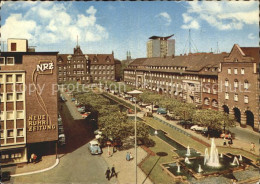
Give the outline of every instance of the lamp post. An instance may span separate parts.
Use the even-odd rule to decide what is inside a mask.
[[[136,98],[135,99],[135,177],[136,181],[135,183],[137,184],[137,118],[136,103]],[[136,90],[134,90],[127,93],[130,95],[132,95],[132,97],[136,97],[140,94],[144,93],[143,92]]]

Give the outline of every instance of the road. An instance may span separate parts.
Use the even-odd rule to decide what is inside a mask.
[[[255,132],[251,130],[245,129],[247,128],[243,128],[236,126],[238,127],[230,127],[229,129],[232,133],[236,133],[235,134],[236,139],[242,140],[246,142],[248,142],[249,145],[252,141],[253,142],[257,145],[260,144],[259,139],[260,141],[260,134],[257,132]]]
[[[85,183],[115,183],[117,182],[115,178],[113,178],[108,182],[105,177],[105,172],[108,166],[104,159],[99,155],[91,155],[88,150],[87,144],[93,137],[93,129],[91,124],[87,122],[83,119],[74,120],[67,106],[68,105],[72,105],[68,98],[68,102],[64,103],[59,107],[63,121],[64,126],[64,130],[66,137],[66,146],[58,149],[60,160],[60,164],[53,169],[42,173],[25,176],[16,177],[11,179],[11,183]]]

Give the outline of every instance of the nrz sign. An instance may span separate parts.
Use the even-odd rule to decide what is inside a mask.
[[[37,66],[36,71],[40,73],[38,74],[52,74],[53,72],[54,67],[54,63],[51,61],[40,61],[40,62]]]

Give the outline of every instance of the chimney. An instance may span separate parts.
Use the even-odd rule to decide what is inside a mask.
[[[173,54],[172,57],[173,58],[176,56]]]

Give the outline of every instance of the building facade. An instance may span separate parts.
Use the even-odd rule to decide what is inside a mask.
[[[251,127],[254,131],[259,131],[259,104],[260,100],[259,68],[259,48],[245,47],[240,47],[235,44],[229,55],[226,53],[217,54],[209,53],[198,53],[186,55],[168,57],[144,58],[135,59],[124,71],[124,80],[127,84],[136,86],[138,88],[148,89],[180,100],[188,103],[192,103],[201,108],[223,111],[230,114],[240,123],[241,127]]]
[[[147,43],[147,56],[148,58],[153,57],[162,57],[175,55],[175,40],[173,39],[168,39],[174,35],[169,35],[171,36],[165,37],[153,36],[148,39],[150,39]]]
[[[259,47],[241,47],[235,43],[229,55],[225,57],[223,61],[220,65],[220,71],[218,77],[219,88],[220,88],[218,95],[220,105],[219,106],[219,110],[230,114],[239,122],[242,127],[250,127],[255,130],[259,130],[259,96],[260,92],[259,87]]]
[[[57,52],[21,52],[18,48],[23,48],[28,46],[21,46],[18,44],[23,44],[28,42],[16,42],[17,47],[15,52],[11,51],[14,47],[6,52],[1,52],[0,59],[0,84],[1,114],[0,118],[1,148],[1,164],[10,164],[27,162],[30,154],[34,153],[38,155],[43,155],[47,153],[46,148],[50,149],[47,151],[54,151],[55,145],[58,139],[57,118],[57,70],[56,68]],[[10,41],[11,43],[15,43],[15,39]]]
[[[109,80],[113,81],[119,78],[120,73],[121,61],[114,59],[114,53],[110,54],[84,54],[78,45],[74,49],[74,54],[59,54],[57,59],[58,73],[58,83],[62,84],[60,83],[71,81],[77,81],[81,83],[87,83],[96,82],[102,80]]]
[[[168,57],[146,58],[139,58],[134,60],[124,71],[124,80],[126,84],[133,85],[139,88],[148,89],[159,93],[160,94],[164,94],[188,103],[192,103],[202,108],[210,108],[216,110],[218,109],[218,104],[217,85],[218,65],[228,53],[215,54],[211,53],[199,53],[195,54]]]

